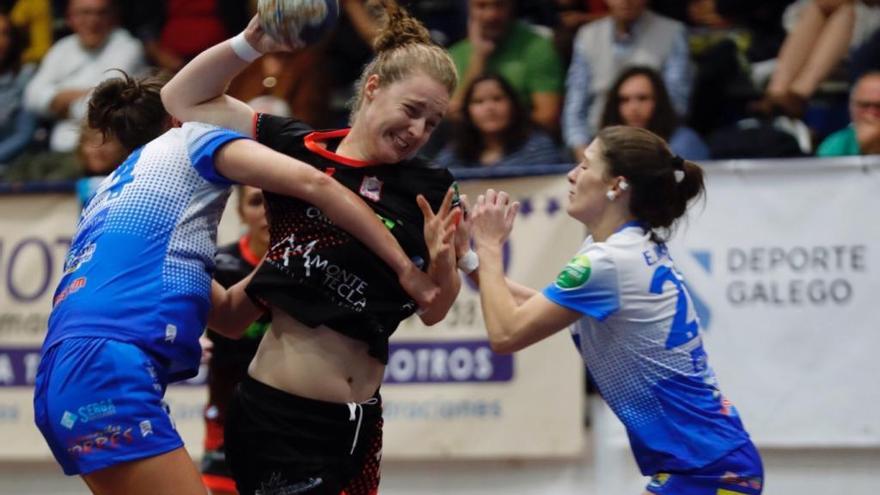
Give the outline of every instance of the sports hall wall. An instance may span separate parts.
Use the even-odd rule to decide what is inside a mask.
[[[880,159],[868,157],[707,163],[707,196],[671,239],[670,249],[686,279],[706,332],[707,351],[727,396],[738,407],[767,462],[767,494],[823,493],[836,488],[847,494],[871,493],[880,467],[880,373],[877,295],[880,291],[880,225],[873,216],[879,209]],[[644,483],[631,459],[622,428],[598,399],[585,400],[582,365],[565,332],[518,355],[495,356],[486,344],[477,292],[468,285],[445,321],[431,329],[407,320],[395,336],[384,388],[386,432],[383,493],[636,493]],[[0,194],[0,439],[0,493],[85,493],[79,480],[64,480],[32,422],[31,393],[43,333],[53,294],[78,213],[77,200],[63,187],[54,192],[37,184]],[[463,190],[472,195],[490,186],[506,190],[524,205],[504,255],[508,276],[537,288],[551,281],[582,241],[585,232],[564,213],[569,188],[561,167],[533,167],[507,177],[481,170],[462,175]],[[170,387],[168,400],[191,454],[200,455],[204,393],[199,376],[190,383]],[[234,213],[221,223],[221,241],[234,239],[238,232]],[[587,410],[591,427],[583,427]]]

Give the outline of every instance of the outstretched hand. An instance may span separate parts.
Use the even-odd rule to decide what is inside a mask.
[[[490,246],[503,244],[508,238],[520,206],[519,202],[510,202],[510,197],[506,192],[489,189],[478,197],[476,204],[471,213],[471,233],[477,246]]]
[[[303,47],[298,45],[296,46],[274,40],[264,31],[259,21],[259,18],[256,14],[250,21],[244,31],[245,38],[252,47],[263,54],[274,52],[289,52]]]
[[[424,218],[424,235],[431,262],[441,267],[455,267],[455,247],[453,243],[457,225],[460,221],[462,216],[461,208],[452,208],[452,199],[454,192],[451,187],[447,192],[436,214],[424,196],[418,195],[416,199]]]

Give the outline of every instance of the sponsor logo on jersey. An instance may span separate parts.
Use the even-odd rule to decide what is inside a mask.
[[[61,419],[60,424],[67,429],[72,429],[78,419],[76,415],[68,411],[65,411]]]
[[[66,287],[60,292],[56,295],[53,301],[53,305],[57,305],[64,300],[70,295],[75,293],[85,287],[87,282],[87,277],[80,277],[75,279]]]
[[[124,444],[130,444],[135,440],[131,434],[132,428],[118,425],[110,425],[105,428],[90,434],[79,437],[73,440],[67,450],[70,454],[78,457],[88,455],[96,451],[110,448],[114,448]]]
[[[649,487],[654,488],[659,488],[666,484],[670,477],[670,474],[666,473],[658,473],[652,477],[648,485]]]
[[[145,438],[146,437],[154,434],[151,422],[150,420],[144,420],[139,423],[141,437]]]
[[[588,281],[591,274],[591,264],[587,255],[578,255],[572,259],[558,275],[556,281],[557,286],[563,289],[572,289],[582,286]]]
[[[80,419],[83,423],[115,415],[117,411],[111,399],[107,399],[79,407],[77,411]]]
[[[383,184],[377,177],[371,176],[367,176],[363,178],[359,191],[361,195],[375,202],[379,202],[381,198],[381,192]]]

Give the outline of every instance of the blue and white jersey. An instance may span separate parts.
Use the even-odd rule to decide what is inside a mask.
[[[204,328],[210,304],[210,290],[216,247],[217,226],[229,194],[231,183],[214,170],[214,153],[227,142],[245,137],[228,130],[202,124],[189,124],[172,129],[132,153],[121,166],[102,182],[82,213],[65,262],[64,273],[55,293],[43,353],[61,340],[72,337],[103,337],[134,343],[167,365],[169,381],[193,376],[197,371],[200,355],[198,339]]]
[[[602,243],[588,238],[580,250],[543,294],[554,303],[585,315],[572,326],[573,338],[602,396],[626,427],[634,455],[643,474],[689,471],[710,464],[749,440],[735,409],[720,393],[714,373],[707,363],[698,320],[683,280],[675,270],[666,246],[652,241],[648,232],[636,223],[628,223]]]

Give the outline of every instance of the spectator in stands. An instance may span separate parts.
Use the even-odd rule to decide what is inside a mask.
[[[49,143],[51,151],[72,151],[79,141],[80,121],[85,115],[89,92],[98,83],[113,76],[109,69],[120,69],[128,73],[139,73],[144,67],[142,45],[123,29],[117,27],[116,8],[111,0],[70,0],[67,12],[67,21],[74,33],[56,42],[46,55],[38,71],[27,87],[25,93],[25,106],[30,110],[54,121]]]
[[[608,90],[621,69],[630,65],[645,65],[659,70],[669,90],[673,106],[680,116],[686,114],[692,82],[688,48],[684,24],[646,10],[646,0],[606,0],[611,16],[582,26],[575,38],[572,61],[568,72],[562,125],[565,142],[572,150],[575,156],[580,157],[598,129]]]
[[[21,100],[24,89],[34,72],[35,67],[30,64],[22,64],[22,53],[25,47],[21,31],[13,25],[9,16],[0,13],[0,169],[4,169],[8,163],[25,149],[30,142],[36,126],[36,117],[21,106]]]
[[[27,46],[22,55],[22,61],[26,63],[38,63],[49,49],[53,40],[53,22],[51,5],[49,0],[16,0],[10,14],[13,24],[26,31]]]
[[[76,182],[76,192],[81,205],[84,206],[97,190],[100,183],[124,161],[130,151],[126,149],[116,136],[109,134],[105,136],[99,130],[89,127],[84,121],[80,141],[76,155],[77,160],[82,168],[82,176]]]
[[[565,68],[570,64],[574,37],[581,26],[607,15],[607,6],[603,0],[554,0],[558,22],[554,29],[554,41],[556,48],[562,59]]]
[[[468,37],[450,47],[450,53],[461,79],[459,87],[450,103],[450,111],[459,117],[464,108],[464,89],[479,75],[485,72],[499,73],[507,79],[530,111],[531,120],[549,132],[554,134],[558,129],[563,90],[563,68],[551,40],[537,33],[527,24],[516,20],[514,13],[514,0],[468,0]]]
[[[234,78],[228,90],[228,95],[247,102],[259,97],[263,100],[272,99],[290,109],[296,109],[297,117],[315,128],[331,128],[335,123],[329,104],[328,89],[334,82],[334,75],[322,66],[326,50],[322,44],[291,53],[287,52],[269,53],[248,66]]]
[[[551,137],[542,129],[534,127],[524,106],[519,100],[513,87],[501,75],[485,74],[476,78],[465,88],[462,118],[453,129],[453,140],[434,160],[443,167],[496,167],[518,165],[558,164],[564,162],[560,151]]]
[[[820,85],[843,60],[851,49],[856,49],[880,27],[880,8],[877,0],[800,0],[789,8],[787,15],[796,17],[797,21],[791,29],[779,53],[777,64],[766,90],[764,98],[752,105],[753,110],[767,114],[781,114],[797,118],[803,116],[808,102]]]
[[[54,181],[69,181],[109,174],[125,158],[126,152],[119,154],[119,143],[111,138],[104,139],[99,132],[89,127],[84,119],[80,124],[79,139],[75,150],[64,152],[49,151],[27,152],[20,155],[0,174],[0,180],[11,182]],[[85,200],[90,194],[84,194],[84,187],[90,188],[97,185],[99,181],[90,183],[86,181],[77,185],[77,193],[81,200]]]
[[[868,72],[880,70],[880,29],[878,29],[851,54],[850,69],[850,80],[854,82]]]
[[[624,125],[648,129],[668,142],[671,150],[682,158],[693,161],[709,159],[709,149],[700,136],[694,130],[680,124],[680,118],[672,107],[668,92],[659,73],[650,67],[642,66],[634,66],[625,70],[618,77],[609,91],[601,122],[601,128],[616,125]]]
[[[147,7],[141,7],[151,18],[137,33],[144,43],[146,52],[152,62],[162,69],[171,72],[176,72],[187,62],[206,49],[230,37],[244,29],[249,19],[248,2],[240,0],[165,0],[161,2],[149,2]]]
[[[880,71],[874,71],[865,74],[855,83],[850,96],[849,108],[852,124],[847,127],[828,136],[820,145],[817,152],[817,156],[836,156],[880,154]]]

